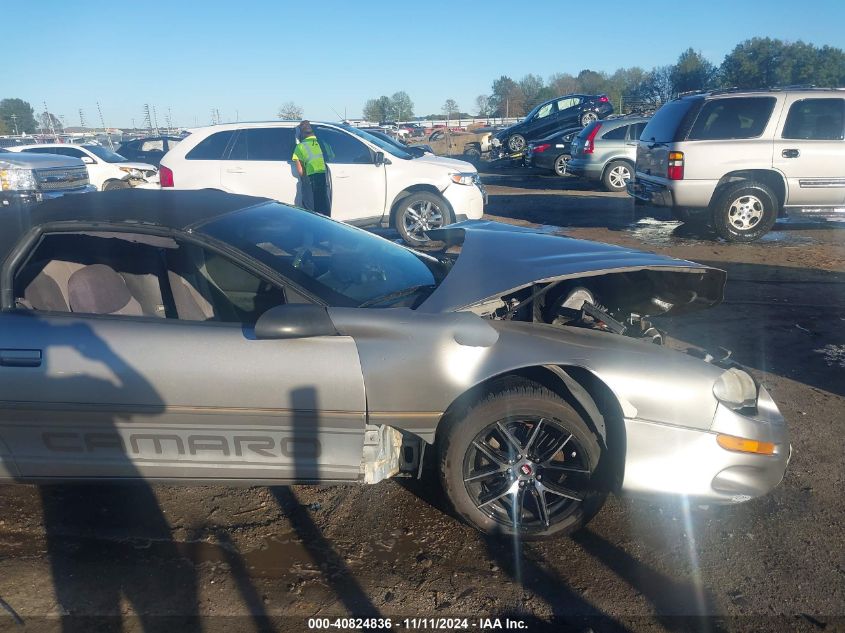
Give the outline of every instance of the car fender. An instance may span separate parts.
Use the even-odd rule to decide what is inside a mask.
[[[450,406],[462,396],[495,378],[529,368],[557,366],[584,368],[605,383],[617,398],[624,415],[666,424],[683,424],[692,428],[709,429],[717,406],[711,387],[722,370],[689,356],[613,334],[545,325],[507,321],[491,321],[466,312],[422,314],[406,308],[382,309],[328,308],[337,331],[354,338],[358,347],[367,395],[369,422],[388,424],[418,435],[429,442],[433,442],[439,422]],[[664,394],[668,391],[676,394],[669,405]]]

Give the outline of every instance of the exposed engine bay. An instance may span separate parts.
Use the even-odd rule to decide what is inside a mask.
[[[656,327],[650,319],[673,310],[677,312],[696,302],[697,296],[687,283],[673,284],[676,274],[685,282],[689,277],[689,273],[672,273],[664,271],[640,270],[614,273],[583,278],[558,280],[534,285],[472,307],[472,311],[482,317],[497,320],[513,320],[548,324],[564,327],[578,327],[614,333],[660,345],[665,343],[665,333]],[[726,361],[730,354],[726,349],[712,355],[704,351],[686,350],[710,362]]]

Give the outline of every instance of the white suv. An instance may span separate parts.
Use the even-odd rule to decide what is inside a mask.
[[[378,225],[395,227],[406,242],[415,246],[427,241],[426,231],[457,221],[482,218],[486,194],[475,169],[470,163],[429,155],[415,156],[367,132],[343,124],[311,123],[326,154],[332,218],[360,226]],[[161,186],[182,189],[214,189],[269,198],[302,206],[304,193],[291,158],[295,145],[296,122],[283,121],[217,125],[193,130],[191,135],[164,156],[160,169]]]
[[[15,146],[8,149],[19,152],[62,155],[80,159],[86,165],[91,185],[102,191],[134,187],[158,189],[158,169],[151,164],[128,161],[126,158],[99,145],[93,144],[85,144],[79,145],[54,143],[46,144]]]

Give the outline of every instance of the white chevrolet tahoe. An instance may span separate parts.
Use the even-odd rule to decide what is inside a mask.
[[[311,123],[326,157],[332,218],[360,226],[378,225],[395,227],[408,244],[419,245],[427,241],[426,231],[461,220],[482,218],[486,195],[475,168],[467,162],[429,155],[416,156],[367,132],[344,124]],[[296,142],[297,122],[281,121],[216,125],[198,129],[163,157],[160,169],[160,186],[181,189],[214,189],[269,198],[302,206],[304,193],[291,158]]]
[[[770,230],[780,215],[845,219],[845,89],[788,89],[779,90],[728,90],[688,95],[670,101],[658,110],[643,131],[638,142],[635,179],[628,184],[629,194],[642,201],[671,208],[680,219],[705,218],[725,240],[745,242],[756,240]]]

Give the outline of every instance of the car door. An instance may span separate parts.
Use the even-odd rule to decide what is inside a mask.
[[[580,125],[580,105],[582,101],[582,97],[567,97],[557,101],[557,113],[556,122],[558,127],[567,127]]]
[[[555,126],[557,107],[555,102],[549,102],[540,107],[530,122],[526,130],[527,135],[530,139],[541,138],[547,135],[555,129]]]
[[[271,198],[284,203],[302,205],[302,200],[299,182],[292,159],[295,143],[294,129],[289,127],[267,127],[240,129],[227,155],[221,163],[220,181],[223,188],[231,192]]]
[[[375,163],[375,153],[363,141],[342,130],[327,126],[318,125],[314,127],[317,138],[321,145],[326,161],[331,203],[331,218],[343,221],[372,221],[383,218],[386,208],[386,182],[388,165]]]
[[[806,98],[801,95],[790,95],[786,101],[783,117],[774,141],[773,166],[786,176],[788,188],[786,206],[808,207],[842,205],[845,201],[845,99],[838,96]]]
[[[89,478],[228,479],[288,481],[358,480],[363,443],[365,404],[363,379],[355,342],[348,336],[318,336],[278,340],[257,340],[253,325],[225,315],[244,313],[232,306],[222,311],[233,276],[224,272],[226,265],[240,270],[235,276],[256,275],[216,252],[214,266],[197,263],[197,246],[183,257],[172,245],[154,242],[152,248],[162,256],[146,256],[138,250],[145,238],[134,235],[129,243],[106,233],[107,247],[91,246],[98,234],[90,232],[78,242],[86,247],[85,264],[98,260],[99,253],[108,252],[107,265],[126,279],[128,274],[115,263],[123,248],[134,255],[126,260],[136,283],[146,262],[193,261],[205,280],[201,284],[176,264],[168,264],[169,287],[179,311],[175,319],[136,313],[98,314],[57,309],[62,297],[57,295],[51,311],[23,309],[0,311],[0,456],[10,452],[21,478]],[[59,266],[48,270],[52,285],[41,279],[41,298],[47,288],[60,289],[64,283],[73,300],[74,287]],[[35,276],[23,270],[14,294],[24,294],[45,270],[44,266]],[[184,310],[185,288],[176,284],[177,277],[196,299],[197,313]],[[90,305],[111,301],[115,293],[108,291]],[[66,240],[62,252],[74,252]],[[45,261],[37,252],[30,261]]]

